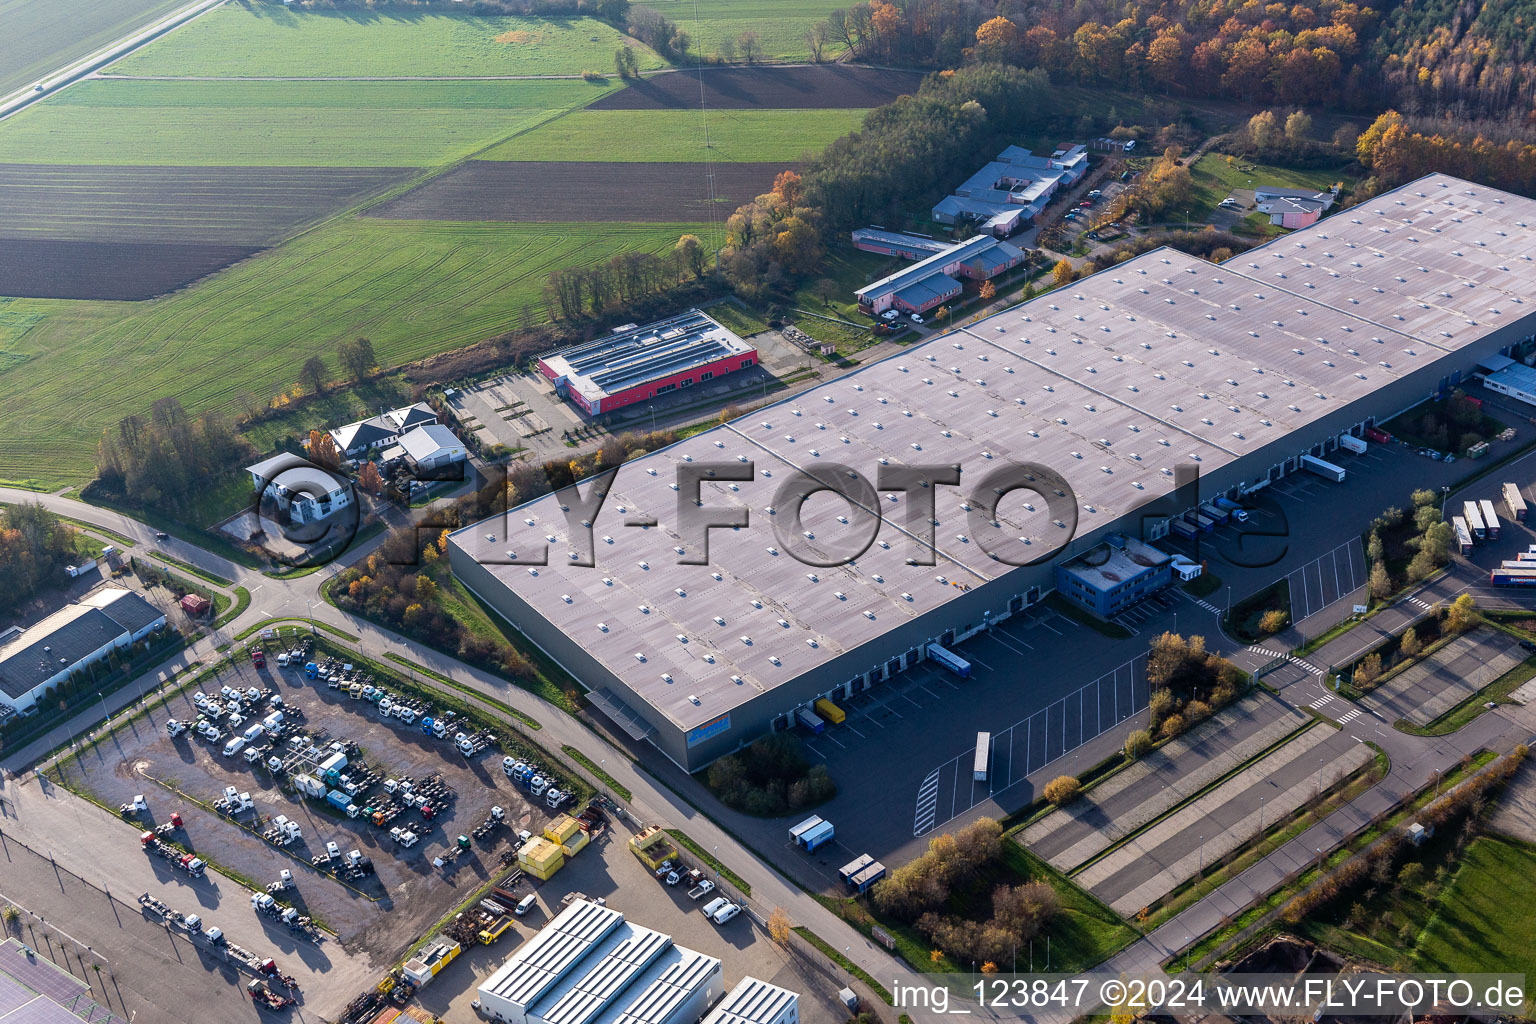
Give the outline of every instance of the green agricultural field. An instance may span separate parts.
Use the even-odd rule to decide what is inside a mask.
[[[669,252],[682,232],[708,236],[705,226],[676,224],[473,224],[357,218],[334,222],[245,261],[179,293],[140,303],[16,299],[0,306],[17,323],[42,315],[8,345],[0,370],[0,478],[27,479],[47,471],[49,484],[80,483],[92,474],[93,451],[103,429],[128,413],[142,413],[160,396],[175,395],[191,413],[215,406],[238,412],[248,395],[260,401],[293,386],[301,362],[314,352],[331,360],[340,340],[369,336],[382,363],[392,365],[468,344],[543,315],[541,287],[550,270],[630,250]]]
[[[830,142],[856,129],[867,112],[855,109],[817,110],[712,110],[707,115],[708,148],[705,144],[706,121],[698,110],[579,110],[505,142],[482,155],[483,159],[525,161],[681,162],[693,161],[750,162],[796,161],[805,153],[817,153]]]
[[[613,87],[576,80],[492,82],[233,82],[91,81],[78,84],[0,124],[0,151],[6,162],[46,164],[124,164],[162,166],[435,166],[463,157],[565,110],[584,105]]]
[[[1208,152],[1200,157],[1192,169],[1194,192],[1189,208],[1191,222],[1198,224],[1208,220],[1219,204],[1234,189],[1262,185],[1307,188],[1325,191],[1341,180],[1347,190],[1354,182],[1343,175],[1344,162],[1320,168],[1301,169],[1267,164],[1256,164],[1238,157],[1229,158],[1227,154]],[[1183,217],[1184,211],[1169,212],[1171,217]]]
[[[585,70],[612,74],[615,52],[625,37],[609,24],[583,17],[553,19],[424,12],[409,8],[298,12],[264,0],[243,0],[224,6],[111,65],[110,73],[125,75],[225,77],[312,77],[321,78],[419,76],[576,75]],[[635,44],[642,69],[660,67],[665,63],[648,48]]]
[[[1536,926],[1520,900],[1511,900],[1511,894],[1526,891],[1536,870],[1536,848],[1518,841],[1486,836],[1470,843],[1427,926],[1419,936],[1412,953],[1416,970],[1444,972],[1502,972],[1536,974]]]
[[[721,53],[722,40],[737,40],[742,32],[749,30],[758,34],[763,60],[808,60],[810,52],[805,36],[816,22],[825,18],[832,9],[845,5],[829,0],[654,0],[648,4],[676,23],[692,37],[694,51],[711,56]],[[834,59],[843,49],[835,44],[824,49],[823,58]]]
[[[27,86],[169,14],[185,4],[188,0],[0,0],[0,80],[0,97]]]

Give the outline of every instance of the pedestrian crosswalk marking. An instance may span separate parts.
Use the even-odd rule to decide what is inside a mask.
[[[1357,708],[1351,710],[1337,720],[1341,725],[1348,723],[1361,715],[1361,710]]]

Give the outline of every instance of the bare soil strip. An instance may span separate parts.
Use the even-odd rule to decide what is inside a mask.
[[[368,210],[366,215],[386,218],[455,221],[557,222],[698,222],[708,219],[711,207],[704,163],[623,163],[472,161],[397,198]],[[795,165],[778,163],[713,164],[714,209],[721,218],[770,187],[776,174]]]
[[[154,243],[138,241],[94,242],[87,241],[0,237],[0,296],[79,299],[132,300],[146,299],[176,289],[257,252],[262,247],[203,243]]]

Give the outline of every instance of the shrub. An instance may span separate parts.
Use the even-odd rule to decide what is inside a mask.
[[[1056,806],[1063,806],[1077,799],[1081,792],[1081,783],[1075,776],[1063,775],[1052,780],[1044,786],[1043,794],[1046,799]]]
[[[1124,746],[1124,753],[1130,759],[1134,760],[1144,755],[1152,745],[1152,738],[1149,731],[1138,729],[1130,732],[1127,737]]]
[[[1176,710],[1177,703],[1171,692],[1165,688],[1153,690],[1149,702],[1149,708],[1151,725],[1153,729],[1157,729],[1168,716]]]
[[[1173,714],[1163,721],[1160,733],[1165,738],[1172,738],[1184,731],[1186,722],[1181,714]]]
[[[790,733],[775,733],[761,738],[742,750],[719,759],[710,766],[704,777],[708,786],[725,805],[759,816],[778,816],[826,801],[836,795],[837,788],[824,765],[811,766],[800,740]]]
[[[1288,620],[1287,614],[1282,609],[1271,609],[1262,616],[1259,623],[1260,631],[1266,634],[1276,634],[1286,627]]]

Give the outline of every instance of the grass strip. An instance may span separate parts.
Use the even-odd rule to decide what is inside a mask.
[[[667,829],[668,834],[687,850],[729,882],[745,896],[751,897],[751,888],[749,884],[724,865],[714,856],[680,830],[676,829]]]
[[[137,546],[135,541],[115,531],[66,516],[55,513],[58,519],[69,523],[81,529],[109,537],[122,547],[127,548]]]
[[[541,723],[525,713],[491,696],[414,662],[395,652],[389,652],[384,655],[390,660],[429,677],[440,683],[490,706],[536,730],[542,729]]]
[[[200,568],[192,564],[160,551],[150,552],[149,557],[174,565],[188,572],[209,583],[225,588],[234,587],[234,581]]]
[[[264,620],[249,627],[236,635],[235,640],[243,640],[266,628],[275,628],[281,634],[279,627],[284,623],[293,623],[318,628],[345,640],[355,643],[360,642],[360,637],[317,620],[298,618],[276,618]],[[296,628],[293,633],[298,633]]]
[[[578,749],[568,745],[562,745],[562,750],[573,760],[586,770],[614,793],[627,802],[632,801],[632,792],[620,783]]]
[[[884,1000],[888,1004],[894,1005],[890,992],[870,975],[805,926],[795,926],[794,930],[800,937],[819,951],[829,959],[846,970],[854,977],[859,979]]]
[[[220,615],[213,623],[213,628],[218,629],[245,612],[251,604],[251,595],[248,589],[238,585],[235,589],[235,602],[234,607]]]

